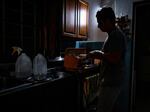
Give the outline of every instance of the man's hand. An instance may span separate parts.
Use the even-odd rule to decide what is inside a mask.
[[[103,52],[99,50],[94,50],[92,51],[87,54],[87,58],[100,59],[102,59],[104,52]]]
[[[115,64],[119,62],[121,58],[121,52],[118,51],[118,52],[105,53],[99,50],[94,50],[92,51],[87,54],[87,58],[97,59],[101,59],[99,60],[103,59],[107,60],[110,64],[111,63]]]

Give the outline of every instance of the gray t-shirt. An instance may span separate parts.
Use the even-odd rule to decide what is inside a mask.
[[[121,52],[121,58],[118,63],[112,63],[105,59],[103,61],[104,67],[105,65],[104,76],[104,80],[103,85],[114,86],[114,85],[119,86],[120,86],[120,85],[123,80],[123,76],[125,72],[124,69],[125,71],[125,66],[124,62],[125,60],[126,44],[126,38],[122,31],[120,29],[116,28],[113,31],[108,34],[108,38],[105,41],[103,46],[102,51],[106,53],[108,52],[109,53],[117,52]]]

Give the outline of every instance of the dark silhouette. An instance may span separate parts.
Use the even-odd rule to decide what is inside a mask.
[[[112,8],[110,7],[105,7],[98,11],[96,15],[98,26],[103,32],[107,32],[108,33],[108,37],[107,37],[101,50],[95,50],[90,52],[87,56],[94,59],[100,59],[100,65],[101,63],[100,71],[102,72],[103,78],[101,81],[101,83],[99,91],[98,99],[97,112],[113,112],[114,107],[117,102],[118,97],[122,89],[122,83],[124,79],[125,71],[125,66],[124,62],[125,60],[126,44],[125,37],[123,33],[116,25],[116,19],[115,14]]]

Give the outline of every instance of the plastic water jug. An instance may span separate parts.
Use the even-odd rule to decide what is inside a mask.
[[[45,79],[47,74],[47,61],[45,57],[41,54],[40,53],[36,55],[33,60],[33,73],[36,79],[41,80],[41,79]]]
[[[30,75],[31,75],[32,71],[32,62],[29,56],[28,56],[24,53],[22,53],[17,59],[16,63],[15,64],[15,68],[16,76],[19,77],[26,77]]]

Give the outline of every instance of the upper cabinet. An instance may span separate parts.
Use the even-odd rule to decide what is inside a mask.
[[[78,33],[77,31],[78,35],[76,35],[80,38],[87,38],[88,34],[88,18],[89,14],[87,13],[89,13],[88,8],[88,3],[82,0],[79,0],[78,5]]]
[[[0,61],[3,61],[4,59],[13,61],[13,62],[15,61],[17,52],[13,54],[12,53],[12,47],[21,47],[25,53],[26,52],[29,56],[31,56],[35,55],[37,47],[38,46],[36,42],[37,40],[37,33],[36,28],[37,30],[38,26],[36,22],[37,15],[36,10],[37,12],[37,2],[34,0],[16,0],[16,2],[15,2],[11,0],[1,0],[0,5],[0,46]]]
[[[0,34],[0,60],[3,60],[4,57],[8,59],[10,59],[14,61],[16,60],[16,56],[12,56],[12,47],[21,47],[24,51],[26,53],[32,58],[39,52],[43,53],[46,56],[51,57],[55,57],[59,55],[60,55],[60,50],[62,50],[62,45],[64,50],[66,46],[66,43],[65,43],[67,39],[71,40],[71,41],[75,39],[87,39],[88,35],[88,3],[82,0],[62,0],[58,1],[52,0],[54,1],[46,0],[15,0],[18,2],[12,2],[12,0],[1,0],[0,5],[0,29],[1,27]],[[67,44],[69,43],[68,41]]]
[[[77,33],[77,1],[75,0],[64,0],[63,7],[63,35],[73,37],[75,37]]]
[[[64,0],[63,7],[63,35],[65,37],[69,37],[86,39],[88,36],[88,25],[89,7],[87,2],[82,0]]]

